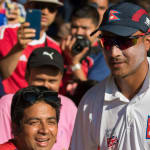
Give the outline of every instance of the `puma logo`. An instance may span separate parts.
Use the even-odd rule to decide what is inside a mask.
[[[50,57],[50,59],[54,60],[53,59],[54,52],[50,53],[47,52],[43,52],[43,55],[46,55]]]

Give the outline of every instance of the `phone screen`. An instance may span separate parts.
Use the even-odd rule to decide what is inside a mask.
[[[37,39],[37,41],[40,37],[41,23],[41,10],[37,9],[28,9],[27,12],[26,18],[26,22],[29,22],[30,24],[31,25],[28,27],[33,28],[36,30],[36,36],[32,39]]]

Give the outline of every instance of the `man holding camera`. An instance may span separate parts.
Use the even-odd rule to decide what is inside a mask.
[[[71,34],[67,38],[62,40],[62,42],[61,47],[64,52],[65,56],[66,56],[67,70],[64,75],[64,83],[66,87],[67,85],[69,80],[73,79],[75,76],[75,78],[83,81],[89,79],[100,81],[109,75],[109,70],[105,62],[103,55],[101,51],[101,47],[98,41],[97,36],[98,35],[90,36],[90,35],[97,27],[99,24],[99,15],[96,9],[96,8],[93,7],[89,5],[86,5],[74,11],[71,18]],[[61,91],[64,92],[66,91]]]
[[[45,33],[48,28],[48,26],[52,24],[55,18],[57,13],[58,7],[62,6],[64,4],[56,0],[28,0],[26,5],[26,8],[35,9],[40,9],[42,14],[41,17],[41,22],[40,39],[38,40],[32,40],[35,36],[36,32],[33,28],[29,28],[30,23],[26,22],[22,24],[17,24],[0,28],[0,59],[1,57],[0,66],[0,74],[3,80],[3,84],[5,92],[8,93],[13,93],[17,91],[19,89],[27,86],[28,85],[26,81],[25,80],[25,73],[26,65],[28,58],[33,50],[38,47],[48,46],[53,48],[57,50],[61,53],[60,47],[59,47],[58,43],[49,37]]]

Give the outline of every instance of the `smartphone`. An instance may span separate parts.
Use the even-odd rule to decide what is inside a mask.
[[[29,28],[34,28],[36,31],[36,36],[32,39],[37,39],[37,41],[40,37],[41,23],[41,10],[37,9],[28,9],[27,11],[26,18],[26,22],[29,22],[30,24]]]

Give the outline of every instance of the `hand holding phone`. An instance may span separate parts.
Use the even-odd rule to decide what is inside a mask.
[[[36,36],[32,39],[37,39],[37,41],[40,37],[41,23],[41,10],[37,9],[28,9],[27,12],[26,18],[26,22],[29,22],[30,24],[29,28],[32,28],[36,30]]]

